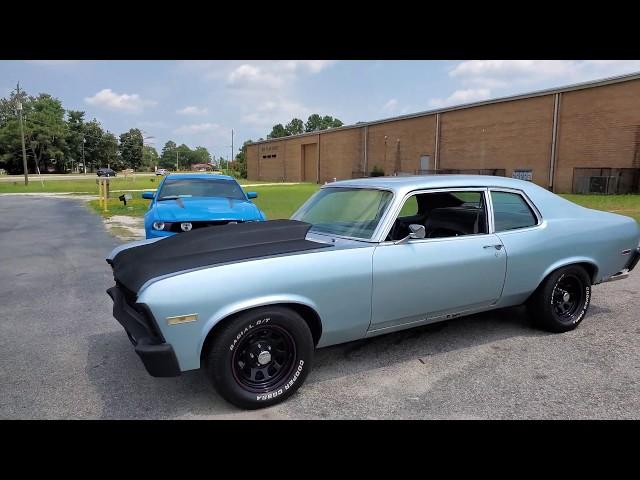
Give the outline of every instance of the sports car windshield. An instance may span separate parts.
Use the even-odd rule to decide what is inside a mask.
[[[166,197],[221,197],[240,200],[245,200],[245,195],[238,183],[232,180],[216,179],[166,179],[158,196],[158,201]]]
[[[317,193],[296,213],[292,219],[312,223],[311,231],[370,240],[393,197],[390,191],[371,189],[330,187],[322,189]]]

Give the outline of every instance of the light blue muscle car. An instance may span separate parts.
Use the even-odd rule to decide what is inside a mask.
[[[113,314],[125,329],[150,375],[171,376],[204,366],[219,393],[230,402],[246,409],[272,405],[287,398],[302,384],[311,369],[314,349],[489,310],[526,303],[537,326],[557,333],[574,329],[583,319],[590,303],[592,285],[626,277],[640,259],[640,228],[632,218],[580,207],[530,182],[491,176],[438,175],[417,177],[385,177],[334,182],[321,187],[290,219],[203,228],[168,238],[136,242],[117,247],[107,259],[113,269],[116,285],[107,291],[114,301]]]

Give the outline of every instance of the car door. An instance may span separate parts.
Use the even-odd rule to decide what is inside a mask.
[[[408,240],[401,243],[388,240],[378,245],[373,253],[372,316],[370,331],[392,329],[415,323],[423,323],[468,311],[484,308],[496,303],[500,297],[504,283],[506,268],[506,255],[501,240],[494,234],[489,232],[488,211],[488,194],[486,190],[477,188],[417,192],[422,203],[429,202],[429,198],[423,196],[432,193],[444,193],[454,195],[474,195],[479,198],[478,217],[484,224],[478,228],[476,219],[475,231],[449,236]],[[425,217],[429,223],[429,214],[424,212],[410,212],[405,206],[399,211],[413,222]],[[451,209],[465,210],[465,205]],[[411,196],[404,202],[412,202]]]

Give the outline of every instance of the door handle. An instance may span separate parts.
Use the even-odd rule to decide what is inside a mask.
[[[495,248],[497,250],[501,250],[503,246],[502,244],[497,244],[493,245],[487,245],[483,246],[484,249],[491,248]]]

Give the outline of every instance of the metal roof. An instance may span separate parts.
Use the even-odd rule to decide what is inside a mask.
[[[636,80],[640,80],[640,72],[628,74],[559,87],[531,92],[482,101],[452,106],[438,109],[430,110],[409,114],[366,122],[359,122],[355,124],[347,125],[340,127],[277,138],[252,142],[252,144],[260,144],[311,136],[362,127],[395,121],[415,118],[458,110],[472,108],[487,105],[531,98],[602,86]]]

